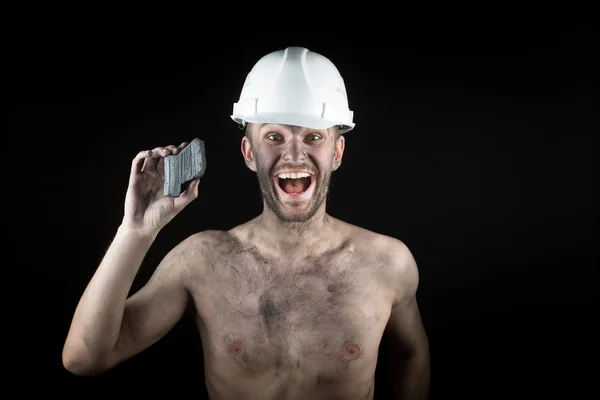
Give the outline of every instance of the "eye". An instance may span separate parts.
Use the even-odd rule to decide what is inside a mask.
[[[312,134],[308,135],[308,140],[311,141],[317,141],[321,139],[321,135],[317,134]]]
[[[269,134],[266,136],[267,140],[271,141],[275,141],[280,139],[278,134],[272,133],[273,134]]]

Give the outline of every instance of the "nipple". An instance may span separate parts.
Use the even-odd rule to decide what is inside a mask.
[[[228,348],[228,352],[234,356],[238,356],[242,354],[244,350],[244,345],[242,341],[238,340],[234,340],[229,346]]]
[[[346,359],[350,361],[359,358],[362,354],[362,348],[356,343],[350,343],[344,350],[344,354]]]

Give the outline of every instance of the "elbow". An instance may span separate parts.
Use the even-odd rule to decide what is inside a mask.
[[[62,363],[65,369],[76,376],[84,376],[89,377],[99,375],[108,370],[108,364],[100,357],[93,357],[87,350],[66,344],[63,349],[62,354]]]

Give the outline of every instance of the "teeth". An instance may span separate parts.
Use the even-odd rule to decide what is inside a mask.
[[[278,178],[283,179],[297,179],[306,177],[310,177],[310,174],[303,172],[300,172],[296,173],[284,173],[278,174]]]

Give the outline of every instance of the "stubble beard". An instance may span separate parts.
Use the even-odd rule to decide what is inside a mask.
[[[275,185],[270,174],[258,172],[257,174],[262,197],[267,206],[278,218],[284,222],[292,223],[305,222],[310,220],[316,213],[323,202],[327,197],[331,175],[326,176],[322,183],[315,182],[316,187],[311,198],[309,200],[310,204],[307,210],[300,212],[287,211],[277,197]]]

